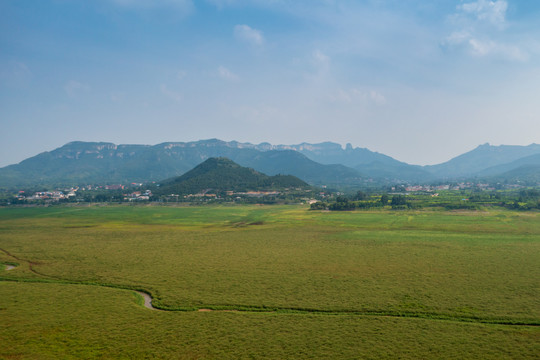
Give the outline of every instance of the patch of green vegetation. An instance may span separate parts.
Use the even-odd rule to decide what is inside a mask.
[[[93,351],[82,357],[137,357],[150,340],[125,344],[125,335],[105,340],[93,333],[97,340],[83,343],[85,329],[78,329],[72,340],[70,330],[85,319],[98,323],[106,316],[113,318],[102,325],[108,329],[125,329],[127,335],[139,330],[136,323],[143,320],[151,331],[140,333],[162,345],[175,331],[179,340],[170,347],[151,346],[151,357],[168,357],[176,350],[187,358],[256,357],[283,358],[354,358],[369,346],[375,349],[373,357],[491,357],[529,357],[539,350],[539,326],[515,327],[501,324],[540,325],[540,268],[540,214],[502,210],[453,212],[418,210],[396,211],[380,209],[373,211],[329,212],[310,211],[302,206],[244,206],[222,205],[201,207],[135,206],[20,208],[0,209],[0,263],[18,262],[18,268],[1,273],[0,289],[19,289],[16,294],[3,290],[22,310],[11,304],[0,315],[9,313],[8,328],[22,332],[18,338],[8,335],[9,352],[0,355],[48,353],[47,346],[54,346],[67,357],[77,357],[73,351]],[[202,319],[214,319],[214,323],[192,324],[205,316],[199,313],[152,312],[143,308],[124,290],[76,285],[77,283],[142,290],[152,294],[154,306],[171,310],[215,309],[244,311],[239,313],[215,312]],[[84,302],[62,303],[53,320],[38,303],[48,296],[70,292],[69,287],[78,293],[96,294],[102,292],[117,300],[110,302],[96,295],[82,296]],[[32,324],[41,316],[43,321],[36,333],[42,336],[60,320],[61,337],[45,337],[43,345],[32,343],[27,353],[22,350],[25,336],[21,324]],[[405,346],[408,350],[403,356],[398,353],[403,335],[397,329],[423,340]],[[226,322],[231,332],[224,341],[213,338],[212,332],[222,333]],[[501,347],[479,356],[496,339]],[[367,337],[368,329],[380,332],[378,340]],[[77,306],[88,313],[76,321]],[[323,347],[309,350],[307,339]],[[324,328],[330,329],[337,338],[328,339]],[[105,349],[96,347],[101,340],[110,345]],[[289,336],[280,336],[279,329],[287,329]],[[243,330],[261,326],[252,334]],[[466,332],[480,336],[466,339]],[[211,337],[214,346],[204,345]],[[455,348],[441,356],[443,349]],[[189,334],[189,327],[200,329]],[[429,348],[438,350],[429,356]],[[268,344],[258,347],[263,340]]]
[[[312,210],[348,211],[358,209],[391,208],[395,210],[419,209],[424,208],[444,210],[482,210],[495,208],[527,211],[540,209],[540,192],[536,189],[531,189],[496,191],[483,191],[477,189],[456,191],[442,190],[436,193],[432,191],[424,191],[409,193],[396,193],[392,195],[374,193],[369,195],[359,191],[355,194],[347,196],[341,195],[327,202],[320,201],[311,205]]]
[[[349,315],[332,316],[312,314],[209,312],[158,312],[145,309],[137,303],[135,294],[127,291],[106,288],[71,285],[0,282],[0,314],[2,318],[0,358],[59,358],[70,359],[93,358],[118,359],[136,358],[179,359],[244,359],[253,358],[276,359],[329,359],[383,359],[408,358],[467,359],[536,358],[538,353],[538,329],[529,327],[492,325],[377,316],[368,317]]]

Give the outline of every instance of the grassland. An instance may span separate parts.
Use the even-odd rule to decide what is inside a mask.
[[[0,326],[0,358],[141,358],[537,358],[540,353],[540,213],[497,211],[477,212],[401,211],[314,212],[299,206],[225,206],[203,207],[123,206],[92,206],[88,207],[0,208],[0,262],[20,265],[13,270],[0,272]],[[171,311],[151,311],[141,306],[142,299],[132,291],[122,289],[139,289],[152,293],[154,306]],[[195,309],[238,310],[234,312],[196,312]]]

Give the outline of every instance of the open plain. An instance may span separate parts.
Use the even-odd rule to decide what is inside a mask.
[[[178,358],[182,359],[295,358],[485,358],[538,358],[540,351],[540,213],[500,210],[478,211],[393,211],[389,210],[338,212],[309,211],[305,206],[222,205],[218,206],[61,206],[0,209],[0,263],[16,267],[0,271],[0,358],[15,359],[81,358]],[[144,307],[144,299],[137,291],[150,294],[155,311]]]

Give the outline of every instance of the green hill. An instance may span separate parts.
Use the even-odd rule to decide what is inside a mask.
[[[250,168],[243,167],[226,158],[210,158],[181,176],[163,181],[155,191],[157,195],[177,194],[181,195],[201,193],[210,191],[214,193],[222,193],[226,191],[247,191],[276,190],[286,188],[299,188],[310,187],[307,183],[291,175],[283,175],[269,176],[258,172]]]

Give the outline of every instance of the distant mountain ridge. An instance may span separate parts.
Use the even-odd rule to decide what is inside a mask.
[[[325,165],[314,162],[302,154],[292,151],[281,152],[276,150],[262,151],[257,150],[254,145],[210,139],[193,142],[170,142],[153,145],[117,145],[112,143],[75,141],[49,152],[45,152],[25,160],[18,164],[8,166],[0,169],[0,187],[15,187],[40,185],[65,186],[95,183],[120,183],[158,181],[183,174],[207,159],[213,157],[226,157],[243,166],[248,166],[271,175],[280,174],[290,174],[309,181],[314,184],[330,184],[361,181],[362,177],[358,171],[341,165]]]
[[[532,155],[523,157],[513,161],[499,165],[492,166],[477,173],[478,176],[493,176],[499,174],[501,174],[515,170],[519,168],[523,168],[531,166],[540,166],[540,153]]]
[[[506,145],[494,146],[487,143],[477,147],[473,150],[458,156],[446,162],[436,165],[423,167],[432,174],[436,174],[439,177],[461,177],[482,175],[480,174],[489,168],[511,163],[520,159],[536,154],[540,154],[540,144],[531,144],[527,146]],[[506,171],[512,170],[512,166],[505,168]]]
[[[290,174],[315,185],[339,186],[343,185],[360,186],[367,183],[424,183],[433,181],[472,178],[504,178],[504,173],[512,174],[512,179],[519,179],[522,173],[530,181],[540,180],[540,173],[535,173],[536,165],[540,165],[540,145],[516,146],[505,145],[497,146],[486,144],[441,164],[429,166],[410,165],[387,156],[364,148],[354,148],[348,143],[344,148],[337,143],[326,142],[315,144],[303,143],[296,145],[272,145],[268,143],[255,144],[211,139],[189,142],[167,142],[155,145],[120,145],[104,142],[88,142],[74,141],[52,151],[42,153],[16,164],[0,168],[0,188],[9,188],[44,185],[51,186],[64,186],[88,184],[105,184],[158,181],[182,175],[207,159],[213,157],[226,157],[242,166],[246,166],[269,175]],[[526,171],[511,172],[519,167],[529,167]]]

